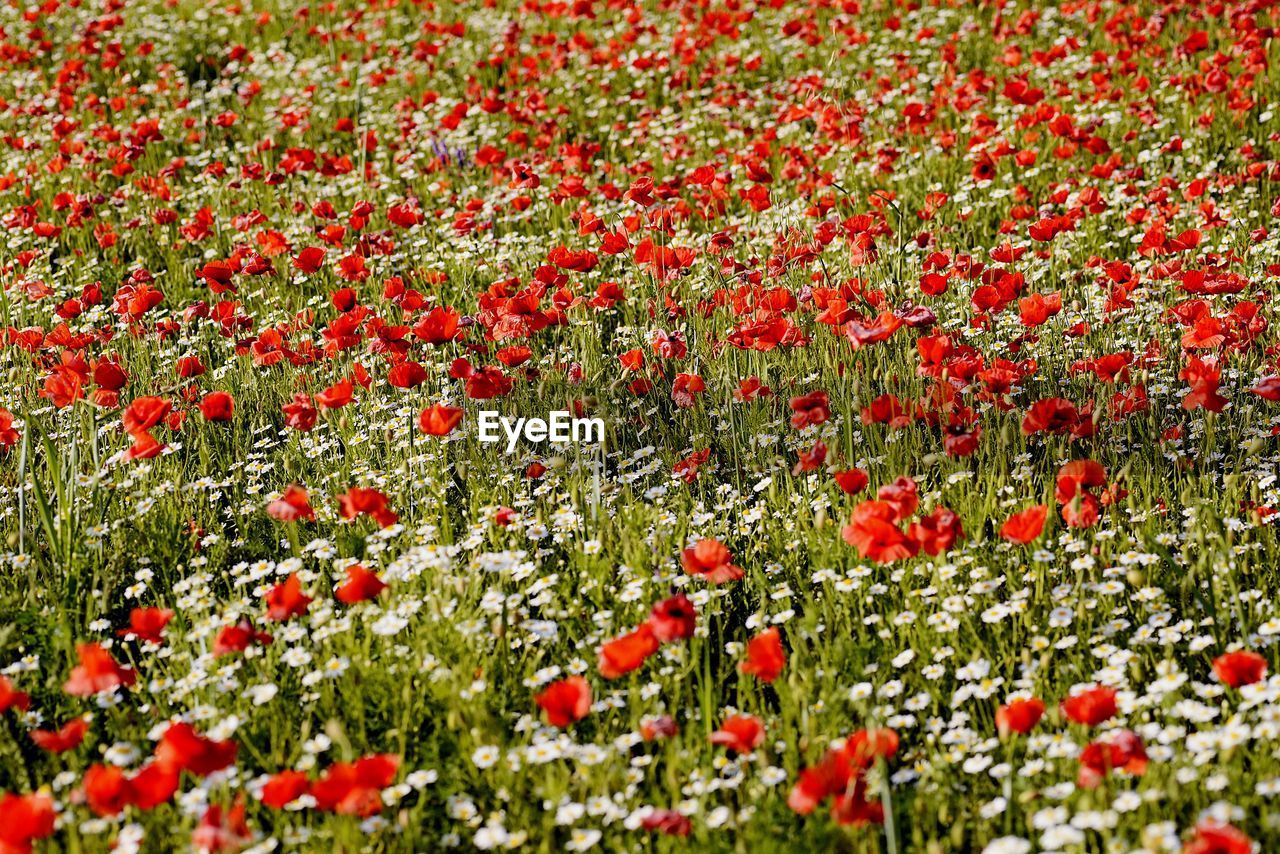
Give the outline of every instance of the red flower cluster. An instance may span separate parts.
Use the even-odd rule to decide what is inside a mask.
[[[54,833],[56,814],[52,799],[47,794],[35,793],[30,795],[0,794],[0,852],[7,854],[30,854],[35,841],[47,838]]]
[[[335,763],[325,770],[317,780],[311,782],[304,772],[288,770],[280,772],[270,777],[264,786],[260,796],[263,804],[279,810],[292,803],[304,794],[310,794],[315,800],[318,809],[345,815],[369,817],[383,809],[382,790],[393,783],[399,766],[400,758],[389,753],[364,757],[350,763],[344,762]]]
[[[898,734],[890,729],[858,730],[847,739],[841,747],[827,751],[820,763],[802,770],[788,798],[788,804],[796,812],[806,816],[828,799],[832,800],[831,815],[838,824],[884,823],[884,809],[879,800],[868,797],[865,773],[878,761],[892,759],[897,752],[899,744]]]
[[[1094,460],[1077,460],[1064,464],[1057,473],[1055,497],[1061,506],[1062,517],[1068,526],[1075,528],[1090,528],[1099,520],[1102,503],[1112,500],[1110,496],[1099,497],[1092,491],[1106,485],[1106,470]]]
[[[919,551],[932,556],[944,553],[965,536],[959,516],[941,505],[912,523],[903,531],[901,524],[915,513],[918,503],[916,482],[908,477],[900,477],[893,483],[879,488],[876,500],[863,501],[855,507],[849,524],[842,529],[843,539],[858,550],[860,556],[883,564],[915,556]]]
[[[143,810],[149,810],[169,801],[177,791],[181,772],[186,771],[198,777],[205,777],[228,767],[234,762],[238,746],[232,741],[217,741],[201,736],[186,722],[169,725],[154,751],[151,759],[136,772],[129,774],[114,766],[98,764],[91,767],[85,772],[82,789],[84,797],[91,809],[99,816],[117,815],[129,804]]]

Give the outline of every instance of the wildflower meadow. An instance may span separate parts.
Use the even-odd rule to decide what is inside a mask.
[[[1280,4],[1273,0],[326,0],[9,0],[0,19],[0,852],[990,852],[1263,852],[1280,850],[1280,337],[1270,325],[1280,281]]]

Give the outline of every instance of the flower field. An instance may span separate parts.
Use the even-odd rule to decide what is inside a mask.
[[[1269,324],[1280,275],[1280,51],[1275,0],[1200,2],[877,0],[336,0],[316,5],[185,0],[30,0],[0,11],[0,851],[441,851],[1259,852],[1280,850],[1280,541],[1280,338]],[[603,440],[485,439],[484,419],[551,419],[603,423]]]

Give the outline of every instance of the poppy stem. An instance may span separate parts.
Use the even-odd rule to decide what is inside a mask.
[[[886,763],[881,760],[881,776],[880,785],[884,816],[886,841],[886,847],[888,854],[898,854],[898,846],[890,782]]]
[[[5,715],[6,724],[18,754],[21,759],[31,793],[39,790],[39,783],[35,774],[38,757],[28,746],[29,742],[24,737],[15,722],[13,715]]]
[[[415,414],[413,408],[410,406],[408,420],[409,452],[404,461],[405,481],[410,487],[409,493],[410,497],[410,511],[414,508],[416,492],[412,488],[412,475],[411,462],[414,456],[416,449],[416,433]]]
[[[18,468],[17,510],[18,514],[18,555],[26,555],[25,542],[25,480],[29,445],[30,417],[24,417],[21,446],[19,451]]]

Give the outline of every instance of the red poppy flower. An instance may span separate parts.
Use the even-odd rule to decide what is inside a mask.
[[[309,502],[309,496],[305,489],[299,485],[293,484],[286,488],[280,498],[270,501],[267,506],[266,511],[269,516],[278,521],[315,520],[315,513]]]
[[[402,228],[409,228],[422,222],[424,215],[417,209],[416,203],[406,202],[401,204],[390,206],[387,211],[387,217],[390,222]]]
[[[1068,432],[1081,438],[1088,437],[1093,431],[1092,419],[1087,417],[1069,399],[1054,397],[1036,401],[1028,410],[1022,422],[1021,430],[1024,435],[1033,435],[1040,432],[1060,435]]]
[[[868,788],[865,778],[859,776],[851,786],[833,796],[831,814],[837,824],[844,825],[862,826],[870,824],[884,824],[884,809],[879,800],[867,798]]]
[[[42,749],[54,753],[60,753],[69,751],[79,746],[82,742],[88,730],[88,721],[83,718],[74,718],[57,730],[35,729],[30,734],[33,742]]]
[[[867,800],[864,772],[881,759],[888,760],[896,754],[899,742],[896,731],[888,729],[855,732],[840,748],[828,750],[818,764],[802,770],[788,797],[788,805],[796,812],[803,815],[811,813],[827,798],[833,798],[833,817],[841,824],[882,823],[883,811],[878,802]]]
[[[640,667],[649,656],[658,650],[659,643],[650,624],[645,623],[633,631],[605,643],[600,649],[598,659],[598,671],[603,679],[615,679]]]
[[[0,797],[0,850],[6,854],[30,854],[33,842],[51,836],[55,830],[56,813],[52,799],[46,794],[38,792],[26,795],[6,794]]]
[[[111,390],[118,390],[126,381],[123,370],[113,362],[102,362],[95,368],[94,380],[98,385]],[[207,369],[198,356],[186,356],[177,360],[176,371],[180,378],[186,379],[203,376]]]
[[[66,693],[77,696],[87,696],[133,685],[137,678],[135,671],[130,668],[119,665],[107,650],[97,643],[85,643],[77,645],[79,664],[73,668],[68,679],[63,685],[63,689]]]
[[[461,318],[457,311],[449,307],[436,307],[425,313],[413,327],[413,332],[420,340],[433,345],[438,345],[454,340],[458,335]]]
[[[701,539],[693,548],[686,549],[682,552],[681,559],[684,569],[691,575],[702,577],[712,584],[719,584],[740,579],[744,574],[741,568],[731,563],[732,556],[728,548],[715,539]]]
[[[786,654],[777,628],[769,628],[749,640],[746,645],[745,660],[738,666],[741,672],[754,675],[765,683],[773,683],[781,673],[786,663]]]
[[[643,350],[636,348],[619,355],[619,361],[624,369],[632,372],[640,370],[644,365],[645,356]]]
[[[630,382],[627,386],[628,390],[637,397],[642,397],[648,394],[653,390],[654,384],[647,377],[638,377]]]
[[[154,752],[155,760],[162,765],[171,769],[185,770],[197,776],[203,777],[228,767],[235,761],[238,745],[232,740],[219,741],[207,738],[199,734],[189,723],[174,723],[167,728]]]
[[[376,489],[359,487],[351,487],[347,492],[337,496],[340,507],[340,514],[343,519],[353,519],[362,514],[370,516],[376,523],[385,528],[395,524],[398,520],[398,515],[388,507],[387,497]]]
[[[0,406],[0,450],[7,450],[15,446],[21,438],[21,434],[17,429],[13,427],[14,421],[14,416],[6,409]]]
[[[647,830],[659,832],[669,836],[686,837],[692,832],[692,823],[689,818],[673,810],[655,810],[641,819],[641,826]]]
[[[1196,826],[1194,837],[1182,848],[1182,854],[1252,854],[1254,847],[1252,839],[1243,832],[1231,825],[1220,823],[1207,819]]]
[[[406,361],[394,366],[389,372],[387,377],[389,384],[396,388],[411,389],[421,385],[427,379],[427,374],[422,365],[412,361]]]
[[[1002,524],[998,534],[1005,540],[1020,544],[1027,544],[1037,539],[1042,533],[1047,516],[1048,505],[1036,505],[1012,515]]]
[[[98,764],[90,767],[83,776],[82,787],[86,801],[93,812],[98,816],[105,817],[117,815],[131,802],[132,791],[125,773],[117,767]]]
[[[302,593],[300,580],[296,573],[291,573],[284,581],[277,584],[266,593],[263,600],[267,606],[267,619],[275,621],[285,621],[306,613],[312,598]]]
[[[535,702],[546,714],[548,723],[556,727],[566,727],[576,721],[583,719],[589,713],[592,701],[591,687],[583,677],[575,675],[552,683],[535,697]]]
[[[317,422],[318,414],[311,397],[304,393],[296,393],[290,403],[282,405],[282,412],[284,413],[286,426],[304,432],[308,432],[314,428]]]
[[[160,644],[164,642],[163,635],[163,630],[175,614],[171,609],[149,608],[135,608],[131,610],[129,627],[117,631],[117,635],[127,638],[134,638],[149,643]]]
[[[1076,460],[1063,465],[1057,476],[1055,496],[1062,506],[1062,517],[1069,527],[1087,528],[1095,524],[1100,516],[1101,501],[1090,490],[1105,485],[1105,469],[1098,463],[1092,460]]]
[[[692,637],[696,626],[697,611],[692,601],[685,594],[680,593],[656,604],[651,611],[648,623],[655,637],[661,644]]]
[[[1061,702],[1061,707],[1063,712],[1071,721],[1089,726],[1095,726],[1114,717],[1118,710],[1115,690],[1104,686],[1100,686],[1075,692]]]
[[[151,434],[145,431],[139,431],[133,435],[133,441],[125,455],[127,461],[151,459],[161,453],[168,446],[154,438]]]
[[[1077,460],[1064,464],[1059,470],[1056,480],[1056,498],[1059,503],[1066,503],[1083,491],[1103,486],[1106,482],[1105,470],[1102,465],[1092,460]]]
[[[887,728],[866,730],[858,730],[847,739],[843,749],[846,754],[851,757],[857,767],[867,768],[880,759],[889,759],[896,755],[900,742],[899,734],[894,730]]]
[[[498,367],[486,366],[467,375],[465,379],[465,393],[469,399],[491,399],[508,395],[514,386],[513,380],[502,372]]]
[[[838,485],[845,494],[854,495],[863,491],[868,484],[869,480],[868,474],[860,468],[853,468],[847,470],[834,472],[833,476]]]
[[[1100,516],[1100,502],[1093,494],[1083,493],[1077,499],[1062,506],[1061,514],[1064,521],[1070,528],[1088,528],[1096,524]]]
[[[27,693],[16,690],[11,682],[6,676],[0,675],[0,714],[14,708],[25,711],[30,707],[30,698]]]
[[[1141,738],[1130,730],[1121,730],[1107,735],[1106,739],[1090,743],[1082,751],[1079,758],[1080,764],[1077,785],[1085,789],[1096,788],[1112,770],[1121,770],[1130,775],[1141,776],[1145,771],[1149,761]]]
[[[1255,652],[1243,650],[1224,654],[1213,661],[1213,670],[1220,681],[1234,688],[1259,682],[1264,678],[1268,668],[1266,658]]]
[[[151,761],[145,765],[127,781],[127,796],[130,803],[142,810],[153,809],[169,801],[178,790],[181,769],[159,761]]]
[[[688,348],[682,333],[678,332],[668,333],[663,330],[659,330],[650,335],[650,341],[654,354],[662,358],[678,360],[685,358],[688,352]]]
[[[877,492],[877,500],[886,503],[894,510],[894,522],[905,520],[915,512],[918,506],[918,489],[914,480],[908,477],[899,477],[893,483],[881,486]]]
[[[251,623],[246,620],[235,625],[223,627],[214,642],[213,647],[213,654],[217,656],[243,652],[251,646],[256,645],[266,646],[272,642],[272,635],[256,630]]]
[[[1183,398],[1181,404],[1183,408],[1189,411],[1201,408],[1214,412],[1220,412],[1229,401],[1218,393],[1221,378],[1221,369],[1216,358],[1201,359],[1195,356],[1189,356],[1186,365],[1178,376],[1187,382],[1190,390]]]
[[[370,273],[366,266],[364,256],[356,254],[350,254],[339,259],[339,274],[345,281],[362,281],[368,278]]]
[[[1272,402],[1280,402],[1280,376],[1269,376],[1261,379],[1253,386],[1248,390],[1252,393]]]
[[[904,321],[890,311],[885,311],[868,323],[855,319],[847,321],[842,328],[845,336],[850,342],[855,351],[874,344],[881,343],[888,340],[904,325]]]
[[[325,409],[335,409],[344,407],[353,400],[353,383],[347,379],[343,379],[315,395],[315,402]]]
[[[655,717],[646,717],[641,721],[640,734],[645,741],[653,741],[659,739],[674,737],[679,731],[679,727],[673,718],[668,715],[663,715]]]
[[[387,586],[375,573],[357,563],[346,568],[346,581],[335,589],[335,598],[347,605],[375,599]]]
[[[200,401],[199,408],[203,417],[210,422],[228,422],[232,420],[234,412],[234,398],[230,393],[223,391],[211,391]]]
[[[828,393],[821,390],[816,390],[805,395],[791,398],[790,404],[793,414],[791,418],[791,426],[796,429],[801,429],[807,426],[825,423],[830,417]]]
[[[1027,699],[1016,699],[1005,705],[1000,706],[996,713],[995,719],[998,732],[1002,738],[1014,733],[1024,735],[1030,732],[1041,719],[1045,711],[1045,704],[1037,697]]]
[[[854,508],[850,523],[842,528],[842,536],[847,543],[856,548],[861,556],[880,563],[887,563],[914,556],[918,547],[897,525],[898,513],[894,506],[884,501],[864,501]]]
[[[738,388],[733,393],[734,399],[739,402],[748,402],[772,396],[772,389],[764,385],[758,376],[753,376],[739,382]]]
[[[263,787],[261,794],[261,802],[266,806],[278,809],[290,804],[307,791],[310,784],[306,774],[300,771],[286,770],[271,776]]]
[[[83,397],[83,379],[72,372],[56,370],[46,378],[41,393],[42,397],[49,399],[56,408],[65,408]]]
[[[294,267],[300,271],[309,274],[317,272],[323,265],[326,253],[325,249],[318,247],[308,247],[301,250],[293,260]]]
[[[697,374],[678,373],[673,383],[671,398],[679,408],[689,408],[695,405],[697,395],[706,391],[705,381]]]
[[[335,763],[310,788],[310,793],[316,800],[317,808],[345,815],[368,817],[380,812],[382,808],[381,790],[391,785],[399,765],[399,757],[388,754],[360,758],[353,763]]]
[[[204,854],[213,854],[217,852],[238,852],[253,840],[253,836],[245,817],[246,809],[241,795],[230,810],[225,810],[219,805],[210,805],[205,811],[191,837],[191,846],[194,851]]]
[[[750,715],[734,715],[726,718],[718,729],[711,734],[710,741],[714,744],[723,746],[739,754],[747,754],[763,743],[765,735],[764,726],[758,718]]]
[[[435,436],[444,436],[453,431],[463,417],[463,410],[438,403],[422,410],[418,421],[419,429],[425,434]]]
[[[826,459],[828,448],[824,442],[818,439],[810,450],[798,452],[798,460],[792,471],[792,475],[798,475],[802,473],[816,470],[822,466]]]
[[[929,514],[921,518],[919,522],[911,524],[908,529],[908,535],[912,541],[916,543],[921,551],[930,556],[935,556],[949,550],[956,542],[964,537],[961,521],[957,515],[945,507],[937,507]]]
[[[531,348],[522,345],[502,348],[496,352],[496,358],[506,367],[513,368],[525,363],[531,358],[532,354]]]
[[[1046,295],[1037,293],[1020,299],[1018,303],[1020,320],[1023,326],[1036,327],[1046,322],[1050,317],[1059,313],[1062,308],[1061,296],[1057,291]]]
[[[696,481],[700,469],[708,460],[710,456],[710,448],[705,448],[691,454],[675,463],[672,468],[673,474],[679,475],[687,483],[692,483]]]
[[[125,410],[122,416],[122,420],[125,431],[132,435],[136,436],[158,425],[169,413],[172,408],[172,403],[168,399],[151,396],[145,396],[134,399]]]

